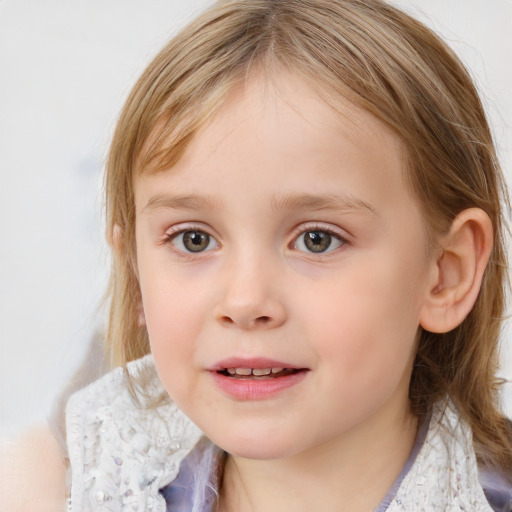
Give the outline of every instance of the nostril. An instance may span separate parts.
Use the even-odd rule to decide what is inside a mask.
[[[228,316],[221,316],[220,319],[221,322],[227,324],[234,324],[234,323],[233,319]]]
[[[266,326],[272,322],[272,318],[266,315],[257,317],[250,321],[236,321],[228,315],[222,315],[219,319],[220,322],[227,326],[236,325],[234,324],[244,325],[247,327]]]

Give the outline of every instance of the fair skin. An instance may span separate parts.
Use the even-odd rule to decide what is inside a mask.
[[[417,422],[408,408],[408,388],[420,323],[447,312],[446,303],[439,305],[442,290],[439,252],[427,250],[424,220],[418,204],[403,184],[403,149],[397,136],[378,119],[344,101],[341,115],[321,101],[303,81],[289,75],[270,85],[256,76],[234,92],[209,124],[198,134],[179,163],[172,169],[135,178],[137,262],[146,324],[159,376],[170,395],[211,440],[229,453],[219,509],[225,511],[343,510],[368,511],[379,504],[406,461],[417,433]],[[270,396],[229,394],[218,382],[232,379],[221,366],[228,357],[242,362],[225,364],[243,368],[243,360],[265,358],[301,370],[298,382]]]
[[[484,211],[474,208],[462,211],[434,250],[427,251],[423,219],[417,203],[403,186],[402,147],[394,134],[375,118],[345,102],[341,116],[319,101],[306,84],[287,76],[273,89],[255,77],[235,93],[193,142],[175,169],[135,179],[137,218],[137,260],[146,322],[159,375],[171,396],[214,442],[229,452],[218,508],[219,512],[344,511],[370,511],[379,503],[403,466],[414,441],[418,424],[408,409],[407,390],[419,326],[434,332],[447,332],[461,323],[474,305],[492,246],[492,225]],[[65,469],[57,445],[47,427],[39,427],[13,442],[0,444],[0,494],[4,506],[13,511],[63,510]],[[215,364],[228,358],[265,357],[302,369],[296,382],[268,396],[264,393],[235,397],[219,385]],[[115,231],[116,250],[123,251],[122,228]],[[263,382],[242,376],[249,389]]]

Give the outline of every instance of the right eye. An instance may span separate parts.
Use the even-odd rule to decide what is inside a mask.
[[[213,249],[218,247],[218,244],[216,240],[208,234],[200,230],[186,230],[169,236],[171,242],[174,247],[180,251],[191,253],[198,253]]]

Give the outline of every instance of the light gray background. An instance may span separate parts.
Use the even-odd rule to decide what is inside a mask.
[[[209,1],[201,0],[0,0],[0,435],[11,435],[47,416],[57,396],[79,364],[94,333],[103,324],[103,313],[97,308],[106,284],[108,257],[103,240],[102,199],[100,193],[102,165],[120,106],[138,75],[164,42]],[[398,0],[394,1],[440,32],[472,70],[486,103],[507,177],[512,177],[512,0]],[[512,379],[512,333],[508,323],[503,338],[502,375]],[[512,384],[505,385],[503,395],[507,413],[512,416]]]

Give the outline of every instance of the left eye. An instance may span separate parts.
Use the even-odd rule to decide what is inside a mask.
[[[340,238],[326,231],[318,230],[311,230],[303,233],[298,237],[295,243],[295,248],[301,251],[313,253],[324,253],[329,252],[343,245],[343,240]]]
[[[176,234],[172,238],[172,244],[179,250],[184,252],[195,253],[203,252],[209,250],[218,246],[216,240],[208,234],[199,230],[188,230]]]

